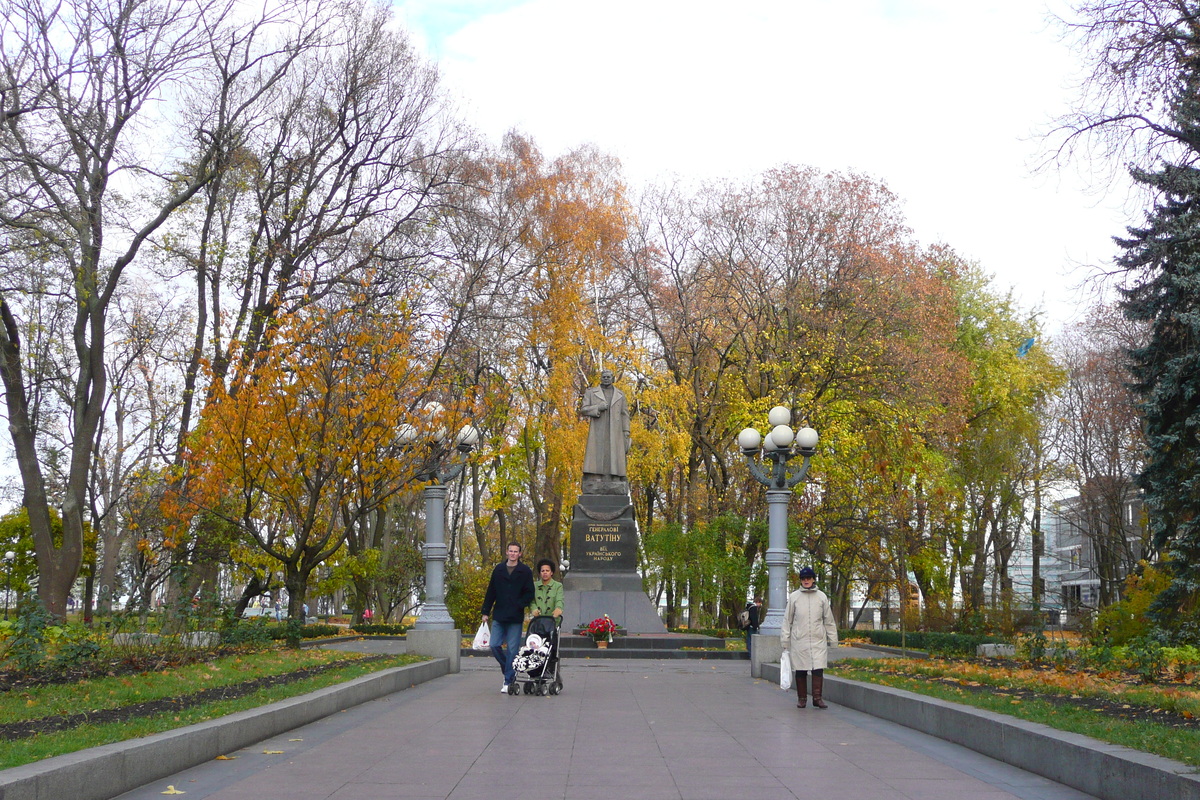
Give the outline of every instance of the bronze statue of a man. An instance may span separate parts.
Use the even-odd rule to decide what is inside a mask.
[[[591,419],[583,466],[584,493],[615,493],[626,490],[626,456],[630,447],[630,422],[627,401],[623,393],[613,385],[614,379],[612,371],[606,369],[601,372],[600,386],[587,388],[584,393],[580,412]]]

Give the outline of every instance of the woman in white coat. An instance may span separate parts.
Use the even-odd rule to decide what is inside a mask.
[[[813,705],[823,710],[828,706],[823,700],[823,670],[827,664],[828,647],[837,645],[838,639],[835,619],[827,596],[815,587],[816,576],[812,567],[804,567],[799,574],[801,587],[788,596],[781,632],[782,651],[789,653],[798,698],[796,707],[803,708],[807,706],[808,672],[812,672]]]

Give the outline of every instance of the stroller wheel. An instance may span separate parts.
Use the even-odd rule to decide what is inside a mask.
[[[546,688],[544,684],[539,684],[536,688],[536,694],[539,696],[544,696],[545,694]]]
[[[560,685],[556,682],[549,685],[548,691],[549,695],[554,696],[558,694]]]
[[[526,683],[523,687],[524,694],[528,695],[532,693],[533,687],[531,683]]]

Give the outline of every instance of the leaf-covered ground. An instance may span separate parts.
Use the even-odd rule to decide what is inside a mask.
[[[1125,673],[1091,669],[1068,669],[1053,665],[1024,665],[1002,659],[884,659],[860,662],[846,661],[839,664],[838,673],[852,678],[870,673],[936,682],[951,692],[1005,698],[1013,705],[1036,700],[1060,707],[1083,708],[1105,717],[1135,722],[1146,722],[1183,730],[1200,731],[1200,688],[1192,683],[1177,682],[1148,685]]]

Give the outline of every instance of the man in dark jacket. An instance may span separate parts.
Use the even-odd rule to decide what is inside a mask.
[[[515,676],[513,661],[519,647],[525,610],[533,601],[535,592],[532,570],[520,561],[522,549],[518,543],[510,542],[506,548],[507,560],[494,567],[486,592],[481,612],[484,623],[490,622],[490,650],[502,667],[504,674],[503,693],[508,693]]]
[[[759,632],[762,621],[762,598],[758,597],[747,603],[746,609],[748,616],[748,621],[744,629],[745,633],[746,647],[747,653],[751,652],[752,636]]]

